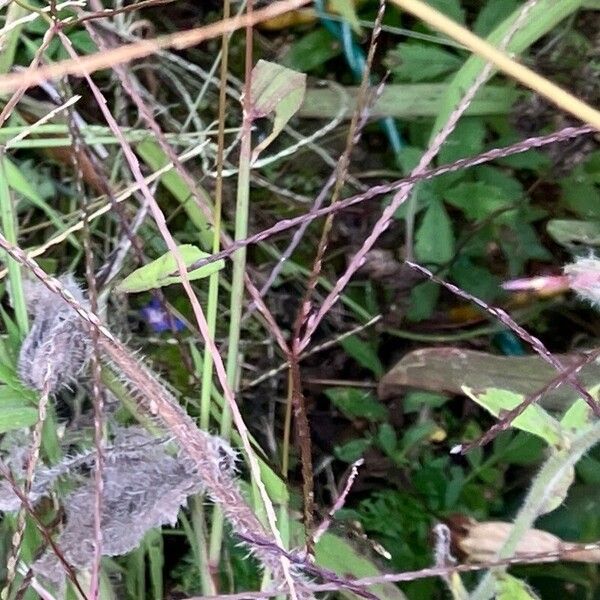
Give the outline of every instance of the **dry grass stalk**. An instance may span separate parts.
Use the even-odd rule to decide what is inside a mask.
[[[281,0],[255,12],[251,17],[245,16],[234,17],[214,24],[138,42],[122,45],[118,48],[88,55],[80,59],[70,59],[27,71],[23,73],[10,74],[0,77],[0,92],[4,93],[34,86],[46,80],[55,79],[69,75],[88,75],[100,69],[109,68],[151,55],[162,49],[173,48],[180,50],[240,29],[272,18],[308,4],[310,0]]]
[[[165,428],[193,463],[210,497],[221,506],[234,531],[244,539],[265,540],[266,544],[258,544],[251,549],[260,562],[268,569],[279,584],[286,579],[277,543],[266,531],[244,498],[234,477],[225,475],[221,467],[223,457],[208,433],[197,428],[194,422],[165,387],[147,367],[140,363],[131,353],[58,279],[49,276],[19,248],[14,246],[0,235],[0,246],[14,259],[32,272],[52,293],[60,296],[90,328],[94,328],[99,335],[98,344],[103,360],[111,364],[128,384],[142,411],[153,418]],[[298,599],[311,598],[312,594],[304,588],[301,578],[293,574]]]

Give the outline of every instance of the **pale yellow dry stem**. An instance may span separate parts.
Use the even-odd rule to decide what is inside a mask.
[[[26,251],[27,256],[31,258],[35,258],[42,255],[52,247],[63,242],[72,234],[83,229],[84,223],[82,218],[73,225],[65,229],[58,234],[48,239],[45,243],[38,247]],[[114,198],[115,203],[120,203],[131,197],[135,192],[139,191],[141,187],[139,183],[133,183]],[[173,163],[169,162],[143,180],[148,185],[156,181],[164,174],[173,169]],[[88,221],[92,221],[110,211],[112,207],[111,202],[107,202],[88,216]],[[206,143],[204,143],[177,157],[182,161],[187,160],[199,154]],[[8,272],[6,268],[0,269],[0,280],[6,276]]]
[[[282,0],[254,12],[250,17],[246,16],[235,17],[209,25],[148,40],[143,40],[76,59],[66,60],[21,73],[10,74],[0,77],[0,93],[7,93],[23,87],[31,87],[47,80],[60,78],[69,75],[88,75],[100,69],[109,68],[148,56],[160,50],[168,48],[183,49],[251,25],[255,25],[259,23],[298,8],[310,2],[310,0]]]
[[[459,42],[474,53],[490,62],[500,70],[553,103],[567,112],[600,130],[600,112],[574,96],[565,90],[521,64],[512,59],[506,54],[420,0],[391,0],[392,3],[418,17],[434,28],[447,35],[454,40]]]

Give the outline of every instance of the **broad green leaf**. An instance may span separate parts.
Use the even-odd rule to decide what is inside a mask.
[[[375,376],[379,378],[385,372],[382,364],[373,345],[363,340],[357,336],[353,335],[341,340],[340,344],[351,357],[362,366],[373,372]]]
[[[294,41],[282,59],[283,65],[297,71],[309,72],[319,67],[331,59],[339,55],[343,51],[340,44],[326,29],[317,29]]]
[[[526,152],[516,154],[499,159],[497,163],[502,166],[509,167],[513,169],[528,169],[539,172],[551,168],[552,162],[548,155],[539,150],[531,149]],[[498,138],[495,143],[498,147],[519,141],[516,137],[512,136],[508,138]]]
[[[587,177],[583,177],[580,172],[575,172],[561,181],[560,184],[562,192],[562,201],[566,208],[567,208],[583,218],[600,220],[600,193],[597,186],[590,181]]]
[[[514,202],[505,192],[497,187],[479,181],[474,182],[463,182],[447,190],[444,194],[445,200],[462,211],[468,219],[476,221],[482,220],[496,213],[512,206]]]
[[[508,170],[488,165],[482,165],[473,170],[476,180],[480,181],[500,189],[508,197],[515,200],[523,198],[525,194],[522,183],[507,171]]]
[[[417,258],[421,263],[430,264],[444,264],[450,262],[454,256],[455,244],[454,235],[451,221],[443,205],[443,203],[436,199],[431,204],[426,211],[422,221],[415,235],[415,254]]]
[[[496,586],[496,593],[495,598],[498,600],[538,600],[538,596],[534,594],[530,587],[523,581],[505,573],[500,573],[497,575]]]
[[[71,31],[69,34],[69,39],[80,55],[88,55],[98,51],[97,47],[88,33],[84,30],[77,31]],[[56,55],[56,60],[64,60],[69,58],[69,54],[65,47],[61,44]]]
[[[261,118],[274,115],[272,131],[263,141],[256,146],[253,152],[253,160],[277,137],[292,116],[298,111],[303,100],[306,88],[306,75],[292,70],[278,64],[266,61],[261,59],[253,69],[250,94],[252,118]]]
[[[411,171],[417,167],[424,153],[423,149],[415,146],[405,146],[397,159],[404,175],[409,175]],[[429,182],[421,182],[425,184]]]
[[[523,211],[512,211],[506,214],[503,223],[507,225],[499,231],[498,240],[503,251],[508,261],[509,271],[509,277],[518,277],[523,271],[526,263],[530,260],[552,260],[552,256],[545,246],[541,243],[537,232],[533,226],[525,220]]]
[[[583,398],[578,398],[569,408],[563,416],[560,422],[564,430],[576,433],[586,426],[590,424],[591,413],[591,409],[587,403]],[[589,390],[590,395],[597,400],[598,392],[598,386],[596,386]]]
[[[435,181],[426,181],[416,184],[411,193],[412,196],[409,202],[403,202],[393,215],[397,219],[405,219],[410,210],[409,206],[414,206],[414,214],[416,215],[436,201],[441,198],[437,190],[437,186]]]
[[[379,575],[381,572],[374,562],[365,557],[365,553],[356,548],[348,541],[327,531],[315,546],[315,560],[316,564],[345,577],[359,578]],[[369,587],[369,591],[377,597],[383,600],[406,600],[406,596],[395,584],[383,583]],[[354,600],[360,598],[352,593],[341,589],[336,595]],[[300,530],[300,523],[295,523],[296,528]]]
[[[417,42],[401,43],[393,50],[389,52],[386,61],[386,65],[399,80],[413,82],[431,81],[451,71],[458,69],[462,61],[457,55],[438,46]]]
[[[5,405],[18,404],[22,405],[26,405],[31,402],[33,398],[27,395],[23,396],[22,390],[15,389],[6,385],[0,385],[0,406]]]
[[[436,306],[440,290],[438,285],[430,281],[426,281],[413,287],[410,294],[410,303],[406,315],[409,320],[415,322],[425,320],[431,316]]]
[[[553,446],[557,446],[563,443],[563,431],[559,422],[554,418],[538,404],[532,404],[522,414],[512,421],[511,426],[538,436]],[[463,385],[463,392],[474,401],[496,417],[501,417],[502,413],[517,407],[526,398],[522,395],[513,393],[506,390],[490,388],[483,391],[476,391]]]
[[[450,163],[461,158],[473,156],[483,151],[486,132],[485,124],[481,118],[470,117],[461,119],[454,130],[448,137],[439,152],[439,159],[441,163]]]
[[[600,245],[600,221],[553,219],[547,223],[546,229],[549,235],[558,243],[566,247],[570,247],[574,245],[581,244],[588,247]]]
[[[364,453],[371,445],[371,441],[364,438],[357,438],[334,448],[334,453],[337,458],[345,462],[352,463],[362,457]]]
[[[21,390],[22,385],[16,374],[14,369],[14,365],[10,364],[6,364],[2,363],[0,366],[0,383],[5,384],[14,390]]]
[[[450,395],[418,390],[410,391],[404,396],[403,403],[403,413],[410,413],[419,412],[423,407],[434,408],[438,408],[445,404],[450,399]]]
[[[384,452],[390,456],[395,452],[397,444],[397,437],[395,429],[388,423],[384,423],[379,426],[376,438],[378,444]]]
[[[501,23],[508,13],[512,13],[519,5],[518,0],[502,0],[502,3],[495,0],[488,0],[483,8],[479,12],[473,26],[473,32],[480,36],[487,36]]]
[[[165,187],[183,207],[190,220],[197,229],[201,246],[206,250],[211,249],[213,236],[212,230],[202,210],[197,205],[192,192],[183,179],[175,170],[171,169],[160,177],[160,181]],[[136,146],[136,151],[147,165],[156,172],[170,161],[157,143],[151,140],[146,140]],[[196,185],[198,191],[202,194],[205,204],[212,209],[212,202],[208,193],[200,186]]]
[[[382,421],[387,418],[388,412],[386,408],[371,392],[349,387],[338,387],[325,390],[326,395],[338,409],[340,409],[349,419],[360,418],[364,418],[370,421]]]
[[[506,50],[513,55],[519,55],[532,44],[551,30],[559,23],[580,8],[584,0],[563,0],[559,3],[554,0],[540,0],[532,6],[525,23],[520,27],[512,37]],[[485,60],[473,54],[451,80],[447,87],[443,105],[436,118],[431,134],[431,140],[440,131],[464,94],[471,86],[486,64]],[[498,47],[511,29],[520,15],[520,5],[499,25],[490,34],[486,39],[492,45]]]
[[[524,432],[516,432],[516,436],[511,432],[505,432],[513,435],[508,444],[502,449],[498,453],[502,461],[511,464],[526,466],[538,463],[541,461],[546,451],[547,446],[542,439],[530,435]],[[494,441],[499,440],[499,436]]]
[[[407,428],[404,432],[399,444],[401,451],[397,454],[396,458],[399,459],[404,456],[407,452],[417,444],[426,439],[437,429],[437,425],[431,421],[427,421],[421,423],[415,424]]]
[[[174,255],[170,252],[134,271],[123,280],[117,289],[121,292],[132,293],[144,291],[177,283],[181,283],[181,276],[173,275],[178,269]],[[187,244],[178,246],[178,251],[187,267],[200,260],[211,256],[193,245]],[[223,268],[224,260],[222,259],[188,272],[189,281],[203,278]]]
[[[476,264],[468,256],[462,255],[454,262],[451,268],[451,274],[453,281],[463,289],[479,298],[488,302],[494,299],[498,296],[500,289],[500,278],[492,273],[487,269]]]
[[[3,400],[0,396],[0,433],[31,426],[36,423],[38,416],[38,412],[36,408],[32,406],[28,406],[23,404],[22,400]]]

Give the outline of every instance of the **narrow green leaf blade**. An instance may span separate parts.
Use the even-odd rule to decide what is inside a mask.
[[[121,292],[130,293],[140,292],[181,282],[181,276],[171,275],[177,271],[177,264],[174,255],[169,251],[164,255],[148,264],[134,271],[121,282],[117,289]],[[187,267],[209,255],[193,245],[187,244],[178,246],[178,251]],[[187,273],[190,281],[206,277],[223,268],[225,261],[221,259]]]
[[[559,3],[554,0],[540,0],[531,9],[525,22],[512,38],[507,48],[508,52],[514,55],[518,55],[553,28],[560,22],[581,7],[583,0],[563,0]],[[459,102],[464,93],[473,83],[485,65],[485,60],[473,55],[465,63],[446,88],[443,105],[435,120],[431,135],[431,140],[440,131]],[[498,26],[486,39],[491,44],[498,47],[509,31],[520,14],[520,6]]]
[[[596,221],[592,221],[560,219],[552,219],[547,224],[546,229],[549,235],[558,243],[568,248],[579,243],[585,246],[600,246],[600,222]]]
[[[461,64],[461,58],[455,54],[439,47],[418,42],[399,43],[395,50],[389,52],[386,64],[398,79],[414,83],[430,81],[452,71],[457,70]]]
[[[384,369],[375,349],[372,345],[355,335],[354,335],[340,341],[341,346],[343,347],[346,353],[362,366],[372,371],[377,378],[381,377],[384,373]]]
[[[6,157],[4,159],[4,167],[7,180],[9,187],[32,203],[37,208],[44,212],[50,221],[61,231],[66,227],[59,213],[54,210],[40,195],[36,189],[24,175],[16,164]],[[73,235],[68,237],[75,247],[79,247],[79,244]]]
[[[0,390],[0,433],[31,426],[36,423],[38,415],[37,409],[33,406],[24,404],[22,399],[12,394],[12,390],[8,390],[3,387]],[[7,394],[3,394],[6,390]]]

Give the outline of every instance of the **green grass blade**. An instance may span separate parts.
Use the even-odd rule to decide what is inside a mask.
[[[15,55],[21,32],[23,25],[20,25],[11,30],[4,39],[2,45],[2,50],[0,53],[0,73],[7,73],[13,65]],[[5,27],[28,14],[28,10],[16,2],[11,2],[8,7],[4,24]]]
[[[527,16],[526,21],[515,34],[508,45],[507,51],[518,56],[532,44],[555,27],[560,22],[582,6],[583,0],[563,0],[559,3],[554,0],[540,0],[531,10]],[[434,124],[431,137],[441,130],[444,125],[464,94],[465,90],[469,89],[485,65],[485,61],[477,56],[471,56],[446,87],[441,107]],[[521,12],[521,6],[500,25],[486,38],[489,43],[498,47]],[[476,99],[480,97],[478,93]]]
[[[370,110],[370,117],[375,118],[392,117],[404,119],[411,119],[419,117],[436,117],[444,107],[448,84],[427,83],[425,84],[409,84],[387,85]],[[507,85],[486,87],[480,92],[466,111],[466,115],[475,116],[507,114],[516,100],[527,94]],[[306,93],[304,102],[297,115],[306,118],[334,118],[339,112],[339,94],[336,90],[327,88],[309,88]],[[348,100],[345,116],[350,119],[355,109],[359,87],[349,87],[344,89]]]
[[[4,237],[12,244],[17,244],[17,234],[15,213],[6,173],[6,165],[5,158],[2,154],[0,158],[0,220]],[[16,320],[22,335],[24,337],[28,330],[28,322],[25,299],[22,284],[22,275],[21,268],[18,263],[11,258],[5,255],[5,259],[7,266],[9,276],[11,297],[12,304],[15,312]]]

